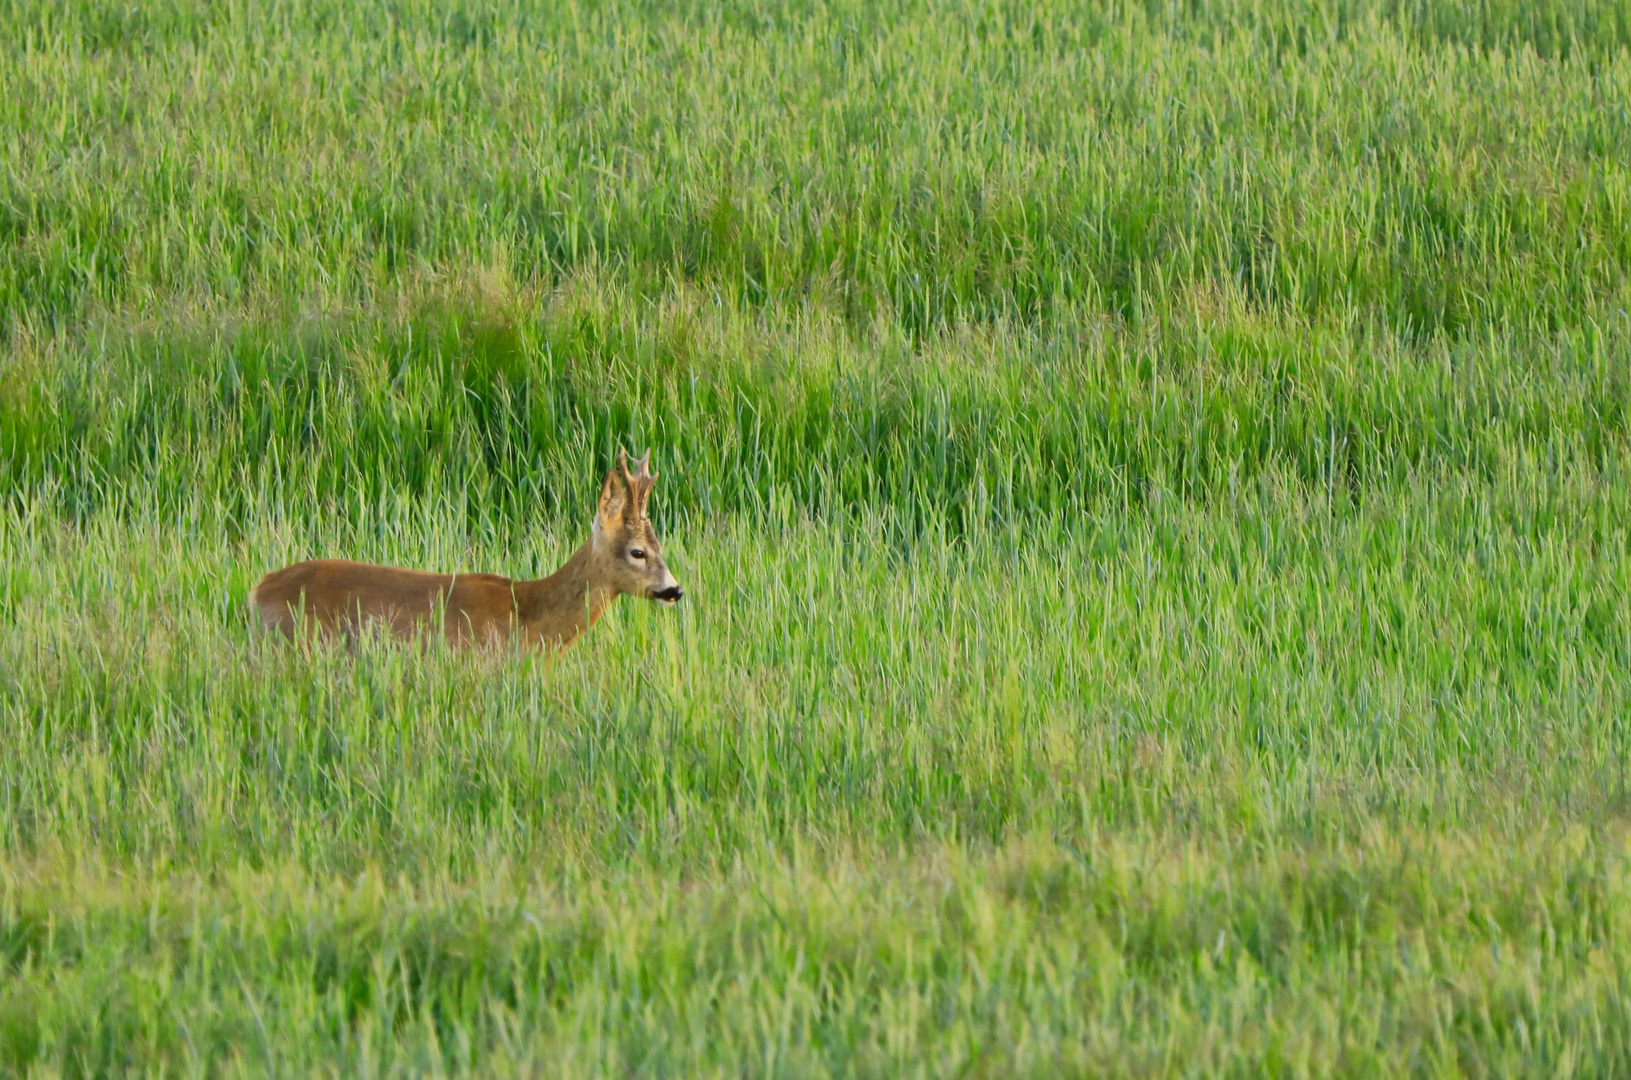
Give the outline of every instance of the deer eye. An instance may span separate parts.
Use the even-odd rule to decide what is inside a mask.
[[[631,548],[628,553],[631,558],[637,560],[644,560],[646,556],[646,552],[642,549],[638,548]]]

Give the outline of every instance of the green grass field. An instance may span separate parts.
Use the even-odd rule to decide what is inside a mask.
[[[1631,1],[1259,0],[1255,3],[612,3],[0,0],[0,1076],[1628,1076],[1631,1052]],[[657,524],[688,599],[673,611],[626,600],[564,657],[282,648],[251,633],[245,593],[262,572],[313,555],[535,577],[583,540],[602,472],[621,447],[654,449]]]

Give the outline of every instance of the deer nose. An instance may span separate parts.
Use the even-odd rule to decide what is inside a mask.
[[[684,589],[677,584],[667,588],[653,591],[651,595],[657,600],[668,603],[676,602],[684,596]]]

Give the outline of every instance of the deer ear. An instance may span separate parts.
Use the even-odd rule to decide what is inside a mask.
[[[598,507],[598,519],[602,526],[608,529],[615,529],[622,525],[628,505],[628,489],[616,469],[609,471],[603,485]]]

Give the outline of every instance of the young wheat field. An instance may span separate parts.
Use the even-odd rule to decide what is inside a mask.
[[[0,0],[0,1076],[1627,1077],[1631,1060],[1631,6],[1626,0],[1296,0],[537,2],[530,0]],[[312,556],[541,577],[587,537],[600,481],[619,449],[653,450],[655,523],[687,599],[671,610],[627,598],[562,657],[385,644],[292,648],[253,634],[246,594],[263,572]]]

